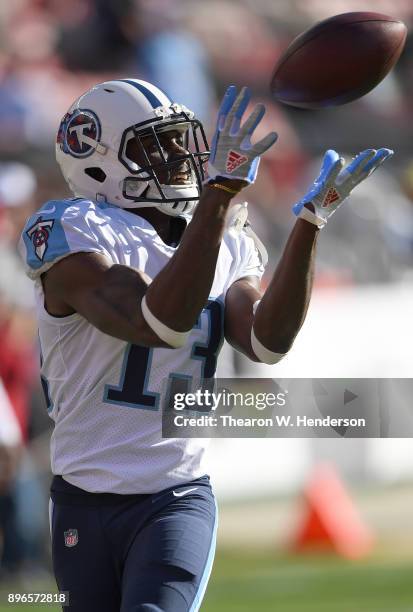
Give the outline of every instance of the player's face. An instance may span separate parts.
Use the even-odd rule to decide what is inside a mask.
[[[145,156],[144,150],[148,158],[158,179],[161,184],[180,185],[190,184],[193,181],[189,161],[181,158],[188,155],[188,151],[185,147],[184,140],[185,136],[182,132],[175,130],[169,131],[157,134],[157,140],[152,133],[141,137],[140,143],[135,139],[130,140],[127,146],[126,153],[128,158],[132,160],[142,167],[146,166],[149,163]],[[165,166],[166,161],[171,165]]]

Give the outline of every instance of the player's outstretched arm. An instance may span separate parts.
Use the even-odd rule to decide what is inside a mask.
[[[311,295],[313,282],[316,247],[319,229],[325,226],[329,218],[348,196],[354,187],[367,178],[393,153],[389,149],[368,150],[359,154],[348,166],[343,169],[344,161],[335,151],[327,151],[320,174],[305,197],[293,207],[293,212],[299,217],[288,240],[281,259],[265,294],[261,297],[257,283],[250,279],[243,279],[235,283],[228,292],[226,303],[226,319],[227,339],[255,361],[261,361],[267,363],[276,363],[288,352],[305,319]]]
[[[149,287],[145,297],[144,314],[147,322],[152,323],[145,312],[146,305],[149,309],[149,315],[155,317],[153,329],[159,330],[158,322],[179,333],[190,333],[207,301],[213,281],[220,247],[225,227],[226,217],[232,197],[247,185],[254,182],[257,174],[260,157],[276,140],[277,134],[271,133],[255,144],[251,144],[251,137],[264,114],[264,105],[257,105],[249,117],[241,124],[242,119],[250,98],[249,90],[244,87],[238,95],[235,87],[231,86],[227,90],[219,111],[216,129],[212,142],[208,170],[208,179],[195,212],[193,219],[186,230],[180,245],[176,252]]]
[[[140,271],[119,265],[114,265],[102,255],[78,253],[60,261],[43,275],[46,298],[52,299],[55,307],[61,305],[63,312],[78,312],[104,333],[135,343],[148,346],[171,347],[182,346],[205,305],[212,285],[220,246],[225,227],[226,216],[232,197],[256,178],[260,155],[276,141],[276,134],[270,134],[258,143],[252,144],[251,137],[264,113],[263,105],[258,105],[242,126],[241,121],[249,100],[249,92],[245,87],[238,95],[234,86],[227,90],[219,112],[216,131],[212,142],[208,182],[205,186],[193,218],[173,256],[157,276],[152,280]]]

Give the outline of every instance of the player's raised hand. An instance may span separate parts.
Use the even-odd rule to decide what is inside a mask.
[[[335,150],[329,150],[325,153],[320,174],[304,197],[292,207],[294,214],[316,225],[321,228],[326,224],[328,219],[350,194],[354,187],[367,178],[387,159],[393,155],[393,151],[385,148],[377,149],[367,149],[356,156],[348,166],[344,167],[345,161]]]
[[[250,100],[250,91],[245,87],[237,94],[237,88],[231,84],[226,91],[218,113],[216,130],[212,140],[210,156],[208,166],[208,181],[220,179],[220,177],[244,181],[249,185],[255,181],[257,174],[260,156],[276,142],[278,135],[274,132],[270,133],[257,143],[251,144],[251,138],[255,130],[265,113],[265,106],[259,103],[241,126],[241,120]]]

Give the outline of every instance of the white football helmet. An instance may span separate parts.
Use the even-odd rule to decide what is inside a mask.
[[[202,124],[194,117],[194,113],[183,106],[172,102],[160,89],[147,82],[134,79],[123,79],[109,81],[96,85],[73,103],[61,122],[56,141],[56,157],[64,177],[75,196],[108,202],[123,208],[155,207],[169,215],[188,214],[192,212],[199,198],[203,181],[205,177],[204,167],[209,157],[208,145]],[[189,153],[169,161],[157,135],[168,130],[182,132],[184,136],[184,147]],[[190,182],[183,184],[160,184],[156,170],[167,170],[170,177],[178,163],[181,167],[184,162]],[[155,166],[151,164],[141,138],[151,136],[163,161]],[[147,163],[140,166],[127,156],[128,142],[135,140]]]

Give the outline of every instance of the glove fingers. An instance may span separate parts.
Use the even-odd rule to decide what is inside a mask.
[[[355,176],[362,172],[366,164],[372,159],[373,159],[376,154],[376,149],[367,149],[357,155],[347,167],[346,172]]]
[[[224,126],[223,131],[231,136],[237,134],[241,121],[242,116],[246,109],[250,100],[251,95],[249,90],[247,87],[243,87],[233,103],[232,106],[227,115]]]
[[[340,174],[337,178],[336,183],[338,186],[343,185],[347,183],[352,186],[348,188],[351,189],[356,185],[362,180],[362,173],[364,168],[369,161],[374,158],[376,151],[375,149],[367,149],[356,156],[352,161]]]
[[[241,130],[241,134],[245,136],[243,143],[249,141],[251,136],[264,115],[265,113],[265,108],[263,104],[257,104],[253,111],[246,120],[242,126]],[[244,148],[249,148],[248,146]]]
[[[318,177],[314,183],[323,183],[326,179],[334,165],[338,161],[339,157],[338,153],[333,150],[327,150],[324,156],[320,173]]]
[[[215,132],[210,146],[211,158],[214,159],[219,138],[220,134],[223,130],[229,113],[233,107],[235,100],[237,96],[237,89],[235,85],[230,85],[227,89],[223,97],[218,113],[217,124],[217,128]]]
[[[217,128],[213,137],[208,165],[208,173],[211,178],[222,176],[242,180],[250,183],[255,181],[260,155],[270,147],[277,140],[277,135],[274,131],[253,146],[250,138],[265,112],[262,104],[257,106],[241,127],[242,118],[249,103],[251,95],[249,89],[245,86],[238,94],[235,86],[229,86],[225,94],[218,115]],[[246,153],[241,153],[242,149]]]
[[[234,103],[237,94],[237,90],[234,85],[230,85],[227,89],[222,100],[218,113],[218,117],[217,126],[220,132],[224,127],[226,118]]]
[[[368,175],[375,171],[384,161],[393,155],[394,152],[390,149],[384,148],[380,148],[377,152],[373,158],[366,164],[362,172]]]
[[[260,156],[267,150],[276,142],[278,138],[278,134],[275,132],[270,132],[266,136],[256,143],[253,146],[250,150],[252,154],[256,156]]]
[[[332,184],[336,183],[336,180],[338,176],[342,170],[345,163],[345,162],[344,158],[340,157],[335,161],[333,165],[329,170],[325,177],[325,182],[331,182]]]

